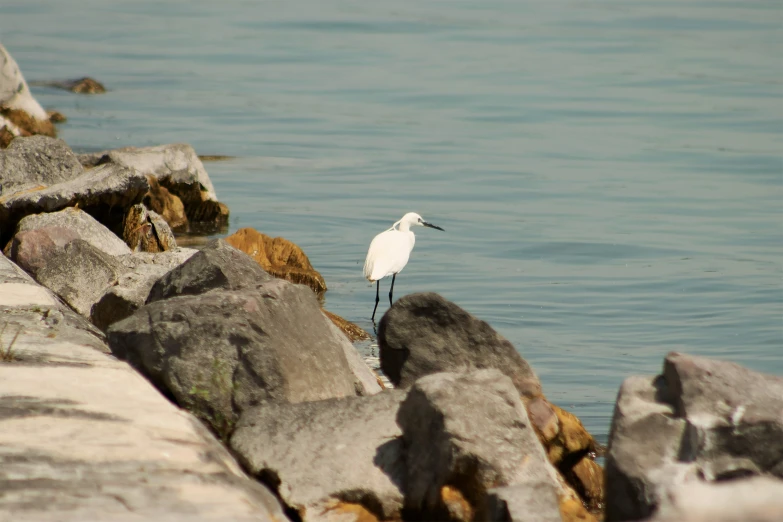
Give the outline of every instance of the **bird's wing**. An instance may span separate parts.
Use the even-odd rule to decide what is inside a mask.
[[[387,276],[400,272],[407,263],[413,244],[407,234],[394,230],[388,230],[375,237],[371,243],[364,266],[364,276],[371,281],[375,281]]]

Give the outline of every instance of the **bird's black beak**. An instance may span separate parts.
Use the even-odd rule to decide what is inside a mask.
[[[431,223],[427,223],[429,222],[422,221],[421,224],[425,227],[431,228],[443,231],[445,231],[444,229]]]

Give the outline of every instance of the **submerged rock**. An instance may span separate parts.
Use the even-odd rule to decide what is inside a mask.
[[[399,391],[386,391],[370,397],[355,397],[294,404],[270,404],[244,411],[231,441],[231,447],[249,472],[277,491],[283,501],[296,512],[303,521],[310,522],[332,520],[363,522],[374,520],[400,520],[403,503],[401,484],[405,477],[400,430],[395,421],[398,407],[405,395]]]
[[[397,300],[381,320],[378,331],[381,365],[383,371],[395,386],[406,388],[412,386],[417,379],[436,372],[463,371],[474,369],[498,369],[510,378],[521,395],[530,398],[541,396],[541,386],[538,378],[530,366],[519,354],[511,343],[496,332],[489,324],[476,318],[455,304],[434,293],[419,293],[405,296]]]
[[[280,237],[272,238],[251,228],[243,228],[226,238],[226,242],[249,255],[266,271],[276,277],[282,278],[297,284],[303,284],[310,287],[317,294],[323,294],[327,289],[323,277],[312,266],[302,249],[292,242]]]
[[[37,82],[34,84],[55,88],[57,88],[80,94],[102,94],[107,92],[103,84],[92,78],[88,77],[76,78],[78,79],[50,81]]]
[[[664,510],[669,500],[669,492],[693,483],[727,481],[724,490],[731,497],[738,495],[743,481],[756,475],[783,479],[783,378],[754,372],[732,363],[674,353],[666,356],[662,375],[655,377],[632,377],[625,380],[620,388],[613,418],[606,461],[606,520],[638,520],[651,516],[659,509]],[[680,497],[680,508],[688,510],[686,497]],[[736,484],[738,489],[729,493],[732,484]]]

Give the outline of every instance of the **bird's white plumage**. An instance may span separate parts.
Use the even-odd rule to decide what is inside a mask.
[[[415,234],[410,230],[410,226],[420,226],[444,230],[440,227],[424,221],[418,214],[411,212],[406,214],[389,229],[375,236],[370,245],[364,265],[364,276],[372,282],[376,282],[376,299],[371,319],[375,325],[375,315],[379,301],[380,279],[389,276],[393,276],[389,292],[389,303],[392,307],[394,283],[397,274],[406,266],[411,252],[415,244]]]
[[[399,273],[406,265],[415,243],[415,235],[410,230],[402,231],[393,227],[388,230],[377,235],[370,244],[364,267],[364,274],[367,279],[373,282],[388,276]]]

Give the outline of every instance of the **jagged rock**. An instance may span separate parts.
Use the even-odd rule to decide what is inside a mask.
[[[606,461],[606,520],[639,520],[651,516],[665,502],[666,492],[696,480],[721,481],[759,475],[783,478],[783,379],[751,371],[732,363],[673,353],[665,358],[663,373],[657,377],[632,377],[625,380],[620,388],[613,418]]]
[[[323,277],[312,266],[302,249],[292,242],[280,237],[272,238],[251,228],[243,228],[225,239],[229,244],[249,255],[266,271],[274,276],[299,284],[307,285],[317,294],[323,294],[327,289]]]
[[[128,317],[145,304],[152,286],[163,276],[171,270],[185,262],[198,251],[191,249],[178,248],[161,253],[137,253],[117,258],[125,271],[117,277],[116,283],[111,286],[91,308],[90,319],[98,327],[104,331],[112,324]]]
[[[4,251],[5,256],[12,260],[31,275],[36,276],[39,270],[44,267],[49,259],[55,255],[55,251],[63,248],[74,239],[81,238],[76,230],[57,226],[50,226],[17,233],[7,245]]]
[[[17,233],[29,231],[47,227],[59,227],[66,228],[75,233],[79,238],[83,239],[98,249],[110,255],[115,256],[130,254],[132,252],[123,241],[91,216],[78,208],[69,207],[57,212],[35,214],[24,217],[18,224],[16,229]]]
[[[160,184],[173,194],[179,197],[184,205],[188,218],[191,222],[208,221],[223,223],[228,220],[228,210],[226,206],[218,202],[213,185],[202,163],[190,145],[180,143],[140,148],[130,147],[95,153],[83,154],[78,157],[84,166],[93,166],[105,163],[116,164],[132,168],[146,175],[153,175]]]
[[[697,481],[678,485],[664,494],[664,502],[659,511],[649,522],[779,522],[783,513],[783,481],[758,476],[744,479],[713,483]]]
[[[54,212],[64,208],[77,206],[92,215],[111,230],[121,222],[125,209],[139,202],[148,189],[147,179],[138,172],[115,165],[104,165],[90,170],[72,179],[45,187],[39,186],[9,194],[4,193],[0,200],[0,236],[11,231],[18,221],[27,215],[45,212]],[[20,139],[15,139],[6,151],[0,151],[0,156],[13,148]]]
[[[135,252],[161,252],[176,248],[176,241],[171,229],[165,220],[157,213],[148,209],[142,204],[137,204],[128,209],[123,222],[123,238],[126,244]]]
[[[464,373],[441,373],[425,376],[416,381],[398,411],[398,422],[402,429],[406,453],[407,472],[405,501],[408,508],[415,512],[423,513],[425,519],[443,520],[448,518],[449,509],[443,500],[443,488],[447,486],[458,489],[475,511],[481,512],[486,509],[487,489],[522,484],[535,487],[550,487],[559,495],[561,487],[556,470],[549,462],[531,425],[519,394],[511,379],[495,368]],[[558,510],[557,496],[551,510]]]
[[[185,263],[168,273],[155,283],[149,295],[148,303],[176,296],[187,295],[197,295],[216,289],[234,290],[254,287],[259,284],[272,279],[261,267],[245,254],[231,246],[222,239],[214,239]]]
[[[357,397],[302,403],[293,405],[271,404],[247,410],[243,414],[231,441],[231,447],[249,472],[276,490],[287,505],[296,510],[304,522],[335,520],[362,522],[373,520],[400,520],[403,501],[401,486],[405,476],[400,430],[395,421],[399,403],[406,395],[396,389],[368,397]],[[364,509],[346,510],[345,503],[357,505]]]
[[[209,423],[217,433],[228,437],[240,413],[265,401],[285,401],[293,403],[356,395],[355,378],[346,359],[343,348],[330,334],[328,319],[321,312],[316,298],[309,289],[278,279],[270,279],[250,288],[235,290],[215,290],[199,295],[184,295],[151,302],[126,319],[111,326],[108,333],[110,347],[115,355],[130,362],[143,373],[165,393]],[[197,254],[181,267],[185,273],[199,262]]]
[[[143,204],[149,209],[159,214],[169,225],[173,229],[186,229],[188,225],[188,221],[183,204],[180,198],[175,195],[170,193],[165,187],[162,187],[154,176],[148,175],[147,177],[150,188],[149,192],[144,197]]]
[[[418,379],[431,373],[491,368],[498,369],[512,379],[520,394],[528,398],[533,398],[541,395],[540,382],[529,364],[520,356],[511,343],[499,334],[487,323],[476,318],[455,304],[434,293],[419,293],[405,296],[397,300],[382,318],[379,326],[378,337],[382,370],[394,385],[405,388],[411,386]]]
[[[0,44],[0,118],[5,120],[10,132],[17,136],[21,135],[42,134],[55,137],[56,132],[54,125],[50,122],[46,112],[31,94],[28,86],[17,64],[5,47]]]

